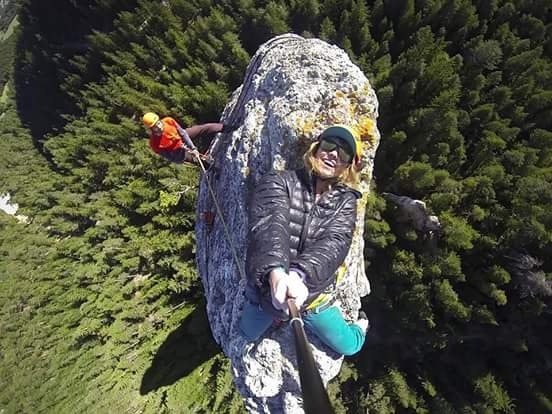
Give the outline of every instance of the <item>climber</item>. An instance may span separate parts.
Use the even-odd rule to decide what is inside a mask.
[[[405,196],[399,196],[392,193],[383,192],[382,194],[386,200],[390,201],[396,204],[399,212],[397,216],[397,223],[404,223],[412,225],[415,230],[427,235],[430,238],[439,233],[441,229],[441,225],[438,216],[430,215],[425,202]]]
[[[286,298],[293,298],[301,312],[305,326],[333,350],[344,355],[351,355],[359,351],[364,343],[368,320],[364,317],[353,323],[347,323],[335,303],[336,279],[337,270],[342,265],[351,244],[356,218],[356,206],[360,193],[353,188],[359,184],[362,146],[352,130],[342,125],[333,125],[323,131],[304,156],[304,168],[294,171],[273,171],[263,176],[255,188],[249,206],[249,222],[248,247],[246,260],[248,277],[245,305],[240,320],[240,328],[245,337],[252,342],[257,339],[276,321],[288,319]]]
[[[210,163],[212,161],[209,155],[204,155],[200,154],[192,140],[197,139],[207,138],[221,132],[230,132],[236,129],[236,126],[219,123],[208,123],[200,125],[196,125],[185,129],[180,126],[177,121],[170,117],[165,117],[161,119],[158,115],[152,112],[144,113],[143,119],[143,123],[150,131],[149,143],[152,150],[163,157],[172,162],[181,163],[185,161],[190,162],[197,162],[198,157]]]

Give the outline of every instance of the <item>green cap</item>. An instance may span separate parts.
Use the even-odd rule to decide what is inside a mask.
[[[336,124],[338,125],[333,125],[324,130],[320,135],[320,139],[334,137],[346,142],[351,149],[356,158],[358,159],[360,150],[354,135],[350,128],[344,125],[340,125]]]

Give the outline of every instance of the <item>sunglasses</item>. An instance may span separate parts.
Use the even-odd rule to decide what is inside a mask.
[[[353,159],[353,155],[350,149],[346,144],[342,144],[341,142],[332,140],[327,140],[326,138],[320,141],[319,148],[326,152],[330,152],[337,149],[338,155],[342,162],[347,163],[351,163],[352,159]]]

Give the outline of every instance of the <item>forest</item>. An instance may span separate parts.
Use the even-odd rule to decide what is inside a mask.
[[[381,142],[375,160],[374,179],[365,222],[365,263],[373,292],[362,301],[372,326],[362,352],[346,359],[340,375],[328,385],[330,397],[337,413],[552,413],[552,0],[527,0],[61,0],[55,3],[36,0],[2,1],[0,21],[0,195],[8,193],[31,222],[25,224],[0,211],[0,413],[140,412],[145,413],[244,413],[240,395],[233,386],[230,364],[212,339],[195,262],[195,191],[200,173],[195,167],[171,165],[150,152],[140,115],[149,110],[174,117],[184,125],[217,121],[231,94],[241,83],[249,60],[264,41],[284,32],[319,38],[343,48],[368,77],[378,96]],[[385,192],[421,199],[443,224],[439,236],[429,238],[397,220],[396,207],[381,195]]]

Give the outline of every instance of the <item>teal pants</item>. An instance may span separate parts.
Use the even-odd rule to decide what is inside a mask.
[[[319,338],[323,342],[337,353],[344,355],[352,355],[358,352],[363,346],[365,339],[365,334],[361,328],[355,324],[346,322],[337,306],[331,306],[319,312],[315,310],[302,316],[305,327]],[[272,316],[258,305],[250,302],[246,300],[241,318],[239,324],[243,335],[250,341],[257,340],[272,324],[274,320]]]

